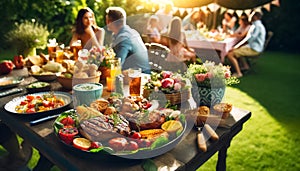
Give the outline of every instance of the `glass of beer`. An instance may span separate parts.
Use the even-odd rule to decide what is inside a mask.
[[[78,59],[78,54],[79,50],[83,49],[82,48],[81,43],[81,41],[79,40],[77,41],[71,45],[71,49],[73,53],[74,57],[74,60],[77,61]]]
[[[64,51],[60,49],[59,48],[56,52],[56,56],[55,61],[59,63],[63,63],[62,62],[64,58]]]
[[[128,75],[130,80],[129,83],[129,94],[132,96],[140,96],[141,90],[141,68],[130,68],[128,71]]]
[[[47,45],[48,51],[48,55],[50,55],[54,53],[55,52],[56,52],[57,43],[55,38],[53,39],[49,39],[49,43]]]

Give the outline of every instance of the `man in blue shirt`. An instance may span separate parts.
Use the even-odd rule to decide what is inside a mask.
[[[106,16],[107,29],[113,32],[112,47],[116,53],[116,57],[121,58],[122,70],[126,70],[130,68],[141,68],[143,73],[150,73],[150,69],[147,50],[145,46],[139,33],[135,30],[129,27],[126,23],[126,13],[123,8],[117,7],[109,7],[106,11],[107,15]]]
[[[237,77],[242,77],[243,75],[242,73],[237,59],[241,57],[250,57],[259,55],[264,50],[264,46],[266,35],[266,30],[264,26],[261,21],[262,14],[259,12],[255,12],[252,17],[251,19],[252,23],[252,25],[249,30],[247,36],[240,42],[236,45],[234,49],[229,52],[227,56],[229,60],[232,64],[236,71],[233,75]],[[245,70],[246,69],[250,68],[249,67],[246,62],[243,62]]]

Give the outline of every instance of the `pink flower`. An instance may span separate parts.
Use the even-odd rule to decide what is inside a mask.
[[[165,78],[167,79],[163,79],[161,82],[162,84],[162,88],[166,88],[171,87],[174,85],[174,80],[170,78]]]
[[[201,82],[205,80],[207,76],[207,74],[195,74],[195,77],[197,81]]]
[[[162,71],[162,73],[161,73],[164,79],[166,78],[170,78],[172,76],[172,72],[168,71]]]
[[[210,72],[207,73],[207,78],[211,79],[212,77],[213,79],[213,74]]]
[[[224,75],[226,79],[230,78],[231,76],[230,72],[225,72],[225,75]]]
[[[175,83],[174,86],[174,90],[180,90],[181,88],[181,84],[179,83]]]

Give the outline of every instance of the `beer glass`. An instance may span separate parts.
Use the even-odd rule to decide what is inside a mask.
[[[132,96],[140,96],[141,90],[141,68],[130,68],[128,71],[128,75],[130,80],[129,83],[129,94]]]

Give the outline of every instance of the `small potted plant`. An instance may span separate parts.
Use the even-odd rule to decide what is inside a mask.
[[[15,28],[8,32],[5,37],[6,37],[8,42],[9,42],[16,48],[17,52],[19,55],[23,55],[24,57],[31,56],[35,56],[36,54],[36,49],[45,49],[47,44],[48,36],[49,36],[51,31],[49,32],[46,26],[42,25],[37,22],[32,22],[27,20],[21,23],[16,23]]]
[[[228,67],[221,64],[216,64],[210,61],[206,61],[205,63],[201,64],[190,64],[187,69],[186,76],[191,80],[192,84],[192,94],[195,101],[199,103],[199,105],[212,106],[222,101],[225,91],[226,86],[229,85],[238,84],[239,80],[235,77],[232,77],[229,65]]]

